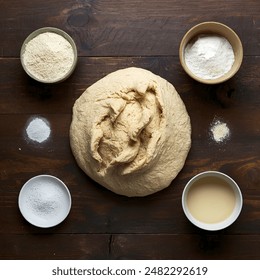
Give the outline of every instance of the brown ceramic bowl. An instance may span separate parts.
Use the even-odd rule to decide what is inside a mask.
[[[215,22],[203,22],[191,28],[184,36],[180,44],[179,50],[179,54],[180,62],[183,68],[188,75],[194,79],[202,83],[209,84],[216,84],[221,83],[229,79],[234,76],[239,69],[241,65],[243,57],[243,49],[242,44],[238,36],[232,29],[225,25],[221,23]],[[193,39],[202,34],[211,34],[218,35],[224,37],[228,40],[232,47],[234,52],[235,60],[230,70],[225,74],[218,78],[214,79],[203,79],[197,76],[193,73],[190,70],[186,65],[184,55],[184,51],[188,43]]]

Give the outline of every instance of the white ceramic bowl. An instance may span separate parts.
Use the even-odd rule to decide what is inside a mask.
[[[231,225],[238,217],[242,209],[243,201],[242,195],[239,187],[235,181],[232,178],[225,174],[217,171],[207,171],[198,174],[191,179],[186,185],[183,191],[182,198],[182,205],[184,213],[191,223],[200,228],[205,230],[214,231],[223,229]],[[194,217],[190,210],[188,206],[187,199],[189,192],[194,188],[195,182],[197,186],[201,179],[205,179],[206,177],[208,182],[213,178],[222,181],[225,185],[227,184],[234,191],[235,199],[235,205],[230,215],[225,219],[215,223],[203,222]]]
[[[54,27],[43,27],[32,32],[25,40],[22,45],[20,53],[20,58],[22,66],[25,71],[30,77],[39,82],[48,84],[57,83],[61,82],[67,79],[73,72],[76,66],[77,62],[77,49],[76,45],[74,41],[69,34],[62,30]],[[72,64],[68,71],[66,72],[61,76],[60,77],[50,81],[36,77],[28,68],[25,64],[24,62],[24,58],[23,56],[26,49],[26,46],[32,39],[41,34],[45,33],[48,32],[54,33],[61,36],[67,40],[70,44],[72,48],[74,55],[74,59]]]
[[[66,218],[70,211],[71,207],[71,196],[69,191],[65,184],[59,179],[53,176],[49,175],[39,175],[32,178],[25,183],[21,189],[19,194],[18,201],[18,205],[21,212],[23,216],[27,221],[33,225],[38,227],[47,228],[55,226],[59,224]]]

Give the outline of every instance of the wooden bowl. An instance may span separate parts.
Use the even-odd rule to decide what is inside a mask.
[[[180,62],[183,68],[188,75],[194,79],[202,83],[209,84],[216,84],[221,83],[229,79],[235,75],[239,69],[241,65],[243,57],[243,49],[242,44],[238,36],[232,29],[225,25],[221,23],[217,22],[203,22],[191,28],[184,36],[180,44],[179,50],[179,54]],[[184,52],[187,45],[190,41],[194,39],[198,36],[203,34],[209,34],[218,35],[226,38],[232,46],[234,53],[235,60],[230,70],[225,74],[220,77],[213,79],[204,79],[197,76],[188,68],[185,61]]]

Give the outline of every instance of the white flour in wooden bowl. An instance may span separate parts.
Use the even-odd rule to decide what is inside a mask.
[[[191,41],[186,47],[184,52],[185,62],[187,66],[192,73],[198,77],[202,79],[216,79],[226,74],[231,68],[233,64],[235,59],[233,49],[231,45],[227,39],[221,36],[215,35],[202,35]]]

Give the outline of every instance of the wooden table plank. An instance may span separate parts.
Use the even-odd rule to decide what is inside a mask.
[[[260,239],[259,235],[253,235],[249,236],[241,235],[206,234],[205,233],[192,235],[164,234],[154,235],[156,234],[147,235],[137,234],[133,235],[129,234],[117,234],[113,235],[107,234],[100,234],[96,235],[90,234],[65,234],[67,235],[53,234],[15,235],[2,235],[0,241],[0,245],[2,249],[2,258],[7,259],[38,259],[43,260],[47,259],[52,260],[61,259],[68,260],[93,259],[105,259],[122,260],[133,259],[137,260],[141,259],[156,260],[181,259],[185,260],[194,259],[204,260],[233,259],[238,260],[251,259],[249,260],[259,259]]]
[[[109,253],[110,235],[82,235],[68,234],[64,235],[58,234],[44,234],[24,235],[1,235],[0,243],[1,251],[1,259],[13,260],[12,259],[18,260],[22,259],[29,260],[34,259],[32,260],[73,259],[109,259]]]
[[[233,259],[237,260],[250,259],[259,259],[259,253],[260,245],[259,235],[247,236],[222,234],[220,233],[209,233],[201,232],[201,234],[189,235],[180,235],[176,234],[164,235],[114,235],[111,241],[112,258],[117,259],[165,259],[189,259],[207,260],[214,259]]]
[[[151,1],[108,1],[104,0],[94,1],[76,1],[68,0],[60,3],[52,0],[31,2],[25,0],[21,1],[6,1],[1,4],[0,30],[2,37],[6,39],[0,42],[0,55],[7,57],[18,57],[23,40],[34,30],[46,26],[53,26],[64,29],[74,38],[78,46],[80,56],[130,56],[177,55],[180,40],[187,30],[194,25],[204,21],[218,21],[228,25],[236,31],[243,42],[245,55],[259,55],[258,37],[260,32],[259,23],[260,10],[258,1],[254,0],[242,1],[200,1],[199,5],[196,1],[185,1],[185,4],[175,0]]]
[[[255,57],[249,56],[244,57],[242,66],[237,75],[223,85],[217,86],[204,85],[192,80],[184,71],[181,67],[178,57],[173,57],[169,56],[163,57],[151,57],[84,57],[80,58],[75,72],[68,80],[62,83],[53,85],[46,85],[33,81],[22,69],[21,64],[19,59],[1,59],[0,78],[0,86],[1,90],[0,99],[0,114],[58,114],[62,113],[71,114],[73,105],[75,101],[84,91],[89,86],[106,75],[121,68],[132,67],[139,67],[144,68],[166,79],[173,84],[183,99],[192,118],[195,121],[199,114],[203,115],[210,111],[213,114],[218,111],[233,114],[236,109],[238,113],[242,111],[246,114],[245,121],[259,113],[257,109],[260,105],[259,96],[258,70],[260,62],[259,56]]]

